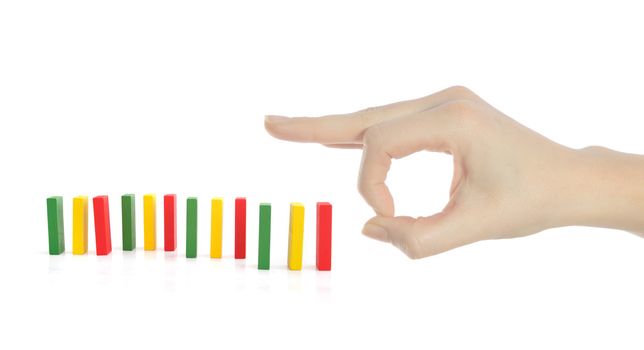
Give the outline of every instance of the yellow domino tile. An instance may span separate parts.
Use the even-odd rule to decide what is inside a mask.
[[[222,198],[213,198],[211,202],[211,234],[210,257],[213,258],[222,258],[222,222],[223,206],[223,202]]]
[[[152,251],[156,250],[156,196],[153,194],[146,194],[143,199],[144,203],[144,250],[148,251]]]
[[[289,270],[302,270],[303,241],[304,225],[304,206],[300,203],[291,203],[290,210],[289,238],[288,253],[288,266]]]
[[[84,196],[73,197],[73,225],[72,229],[73,241],[72,251],[73,255],[82,255],[87,253],[88,243],[88,197]]]

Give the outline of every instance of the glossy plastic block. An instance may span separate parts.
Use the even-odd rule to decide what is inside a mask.
[[[106,255],[110,254],[112,250],[109,209],[109,202],[108,197],[103,195],[104,196],[98,196],[93,198],[94,219],[95,225],[95,231],[96,253],[98,255]]]
[[[332,207],[330,203],[326,202],[318,202],[316,210],[317,211],[316,228],[316,266],[319,271],[327,271],[331,270],[332,231]]]
[[[271,229],[271,204],[267,203],[261,203],[259,207],[259,231],[258,254],[258,269],[263,270],[270,270],[270,251]]]
[[[152,251],[156,250],[156,196],[153,194],[146,194],[143,199],[144,207],[143,209],[144,213],[144,250],[148,251]]]
[[[63,209],[63,199],[59,196],[48,197],[46,202],[47,204],[48,230],[48,235],[49,255],[58,255],[63,253],[65,249],[64,234]]]
[[[176,251],[177,234],[176,201],[176,194],[168,194],[164,196],[164,251]]]
[[[246,199],[241,197],[235,199],[235,251],[234,255],[235,259],[245,259],[246,255]]]
[[[197,239],[198,217],[198,205],[197,198],[193,197],[189,197],[187,200],[186,232],[186,258],[196,258],[197,254]]]
[[[122,249],[125,251],[131,251],[135,250],[136,246],[136,226],[135,203],[135,194],[126,194],[121,196],[122,225]]]
[[[73,215],[72,222],[73,220],[72,231],[72,254],[77,255],[83,255],[87,253],[88,249],[88,197],[84,196],[78,196],[73,199]]]
[[[300,203],[291,203],[290,210],[289,238],[288,247],[288,270],[302,270],[303,245],[304,221],[304,206]]]
[[[222,237],[223,215],[223,198],[213,198],[211,201],[211,234],[210,257],[213,258],[222,258]]]

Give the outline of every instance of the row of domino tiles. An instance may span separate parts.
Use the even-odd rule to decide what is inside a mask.
[[[321,271],[329,271],[331,266],[332,206],[327,202],[318,202],[316,206],[316,268]],[[304,222],[304,206],[300,203],[291,203],[290,208],[288,251],[288,270],[302,270]],[[96,255],[109,255],[112,250],[108,196],[103,195],[92,198],[94,219],[96,250]],[[65,249],[62,196],[52,196],[47,199],[49,254],[56,255],[64,253]],[[72,253],[76,255],[87,254],[88,214],[88,196],[78,196],[73,198]],[[270,269],[271,203],[259,203],[258,269],[265,270]],[[121,198],[123,251],[131,251],[136,248],[135,211],[135,194],[124,194]],[[176,251],[177,230],[176,209],[177,198],[175,194],[168,194],[163,196],[164,218],[164,251]],[[222,258],[222,226],[223,198],[212,198],[211,203],[211,213],[210,258]],[[144,251],[156,250],[156,195],[147,193],[143,197],[144,219]],[[235,259],[246,259],[246,198],[235,198]],[[198,201],[196,197],[187,197],[186,216],[186,258],[197,258],[197,213]]]

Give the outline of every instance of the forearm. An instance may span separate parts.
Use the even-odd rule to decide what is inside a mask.
[[[644,156],[622,153],[599,147],[590,147],[579,150],[573,150],[564,184],[561,190],[565,199],[562,209],[562,216],[558,218],[560,226],[573,225],[592,226],[619,229],[628,231],[644,236]]]

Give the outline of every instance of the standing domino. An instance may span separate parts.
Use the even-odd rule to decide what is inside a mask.
[[[73,242],[72,250],[72,254],[77,255],[83,255],[87,253],[88,243],[88,198],[85,196],[78,196],[73,199],[73,215],[72,238]]]
[[[259,224],[258,265],[258,269],[263,270],[270,270],[270,256],[271,212],[271,203],[261,203],[259,207]]]
[[[246,255],[246,199],[242,197],[235,199],[235,259],[245,259]]]
[[[63,253],[65,249],[64,238],[63,209],[62,197],[57,196],[47,198],[48,233],[49,253],[51,255],[58,255]]]
[[[135,202],[135,198],[134,194],[126,194],[121,197],[122,217],[122,247],[123,251],[131,251],[135,250],[136,246],[136,235]]]
[[[176,195],[172,194],[168,194],[164,196],[164,251],[175,251],[176,247]]]
[[[300,203],[291,203],[290,210],[289,240],[288,249],[288,270],[302,270],[303,241],[304,221],[304,206]]]
[[[153,194],[145,194],[144,197],[144,250],[148,251],[152,251],[156,250],[156,196]]]
[[[223,202],[222,198],[213,198],[211,201],[211,235],[210,258],[222,258],[222,242],[223,206]]]
[[[189,197],[187,200],[186,232],[186,258],[196,258],[197,254],[197,241],[198,205],[197,198],[193,197]]]
[[[93,197],[93,203],[95,227],[96,255],[106,255],[110,254],[112,250],[110,226],[109,207],[108,197],[104,195],[102,196]]]
[[[316,243],[316,266],[319,271],[327,271],[331,270],[332,224],[332,207],[330,203],[326,202],[317,202]]]

